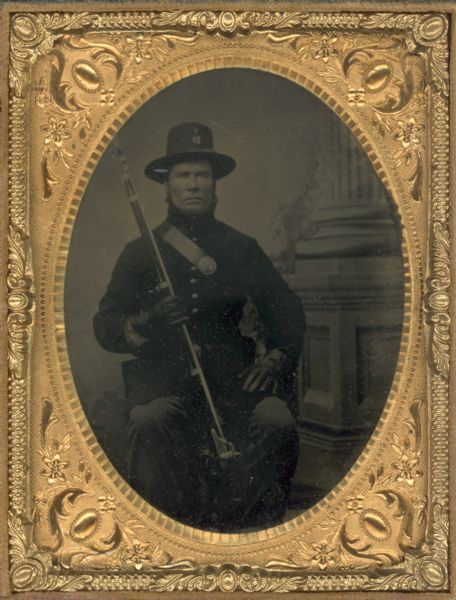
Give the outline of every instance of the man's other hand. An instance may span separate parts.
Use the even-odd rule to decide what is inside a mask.
[[[241,376],[246,376],[243,386],[243,390],[251,393],[256,392],[276,393],[278,390],[278,381],[280,372],[277,368],[277,366],[266,359],[263,359],[242,373]]]
[[[256,365],[250,369],[243,385],[243,390],[251,393],[256,392],[277,393],[278,385],[276,374],[272,370],[265,366]]]
[[[266,354],[263,358],[247,369],[240,374],[239,378],[246,377],[243,386],[243,390],[250,392],[254,392],[277,393],[279,389],[279,385],[281,377],[290,368],[288,356],[280,349],[273,349]]]

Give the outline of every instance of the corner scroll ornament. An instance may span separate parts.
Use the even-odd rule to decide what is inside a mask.
[[[10,547],[10,555],[12,563],[10,574],[12,589],[16,592],[23,592],[39,590],[54,591],[76,591],[87,587],[93,578],[89,575],[85,574],[69,577],[63,574],[50,574],[52,563],[51,554],[39,550],[33,542],[28,543],[26,530],[29,525],[23,515],[11,511],[9,515]]]
[[[375,474],[371,474],[368,492],[347,499],[345,513],[342,517],[342,523],[332,519],[320,526],[320,538],[312,545],[301,539],[287,560],[273,560],[267,563],[267,567],[273,569],[287,569],[293,573],[303,568],[329,574],[339,564],[363,573],[367,569],[402,569],[404,560],[410,550],[416,550],[416,545],[411,541],[416,535],[416,529],[423,524],[424,502],[418,502],[406,491],[397,486],[385,469],[381,466]]]
[[[79,142],[87,138],[93,125],[93,110],[98,108],[109,109],[114,106],[124,87],[138,84],[149,74],[149,70],[140,68],[141,62],[155,60],[158,67],[166,56],[179,45],[193,44],[202,33],[180,33],[153,31],[128,35],[113,34],[114,43],[99,41],[84,36],[97,15],[64,13],[60,14],[21,14],[14,18],[12,26],[11,46],[10,85],[16,96],[23,96],[28,82],[30,65],[39,57],[48,56],[50,64],[50,81],[41,80],[35,84],[32,96],[40,109],[45,109],[47,121],[41,125],[43,143],[41,165],[43,183],[42,198],[49,201],[53,194],[53,189],[63,180],[58,172],[69,172],[75,160],[74,151],[77,135]]]
[[[38,453],[43,464],[39,472],[41,483],[33,498],[33,509],[29,518],[21,511],[10,511],[9,526],[12,567],[11,572],[11,581],[14,591],[45,590],[71,590],[88,589],[95,579],[93,575],[80,573],[86,571],[96,572],[102,569],[116,572],[121,569],[126,573],[150,573],[158,568],[165,569],[193,570],[196,566],[188,560],[175,560],[157,543],[141,539],[141,532],[146,526],[134,519],[122,519],[113,496],[98,491],[93,484],[93,474],[88,466],[81,460],[75,469],[71,463],[69,434],[61,435],[54,429],[59,419],[54,413],[52,401],[44,397],[41,415],[41,449]],[[70,569],[79,569],[79,575],[63,575]]]
[[[397,457],[391,465],[382,465],[368,477],[368,490],[347,499],[343,513],[319,526],[320,536],[317,542],[311,544],[299,539],[292,554],[284,560],[272,560],[265,565],[271,569],[285,569],[292,573],[297,573],[302,569],[317,571],[330,578],[333,569],[340,565],[360,575],[369,573],[368,589],[426,590],[443,588],[447,582],[446,566],[448,525],[446,514],[441,505],[433,504],[433,529],[429,537],[425,535],[428,512],[427,498],[419,488],[419,483],[423,475],[422,467],[420,417],[423,408],[421,400],[417,400],[410,407],[403,439],[394,433],[392,440],[392,448]]]
[[[41,126],[43,142],[41,169],[43,180],[42,198],[49,201],[53,194],[53,188],[60,183],[59,171],[71,169],[75,159],[73,150],[77,139],[78,144],[87,138],[93,126],[93,111],[101,108],[106,111],[114,107],[119,98],[127,88],[131,93],[131,86],[139,84],[151,71],[141,67],[145,61],[155,61],[158,68],[165,57],[179,45],[190,45],[195,43],[199,34],[191,35],[182,35],[169,33],[163,35],[152,32],[145,33],[113,34],[112,43],[99,41],[76,34],[64,34],[49,52],[51,78],[46,86],[43,81],[37,92],[36,103],[42,108],[52,104],[52,110],[48,110],[47,121]]]
[[[79,34],[64,34],[49,52],[51,71],[49,86],[49,93],[45,96],[48,104],[52,99],[54,110],[48,116],[47,123],[42,124],[43,147],[41,163],[41,169],[43,180],[43,200],[49,200],[53,193],[53,187],[61,182],[56,172],[60,169],[70,170],[74,160],[74,135],[77,131],[79,142],[84,141],[92,127],[90,112],[94,106],[113,106],[116,96],[116,88],[123,72],[122,56],[114,45],[87,40]],[[36,97],[37,102],[46,104],[43,95]]]
[[[439,14],[416,15],[387,13],[366,16],[360,23],[361,27],[368,29],[375,29],[404,30],[408,33],[407,42],[408,49],[412,53],[422,55],[427,62],[427,84],[431,86],[439,93],[447,98],[449,89],[448,50],[447,45],[448,21],[445,15]]]
[[[29,67],[40,56],[46,55],[52,48],[55,41],[68,32],[82,30],[90,24],[92,17],[87,13],[40,13],[36,14],[28,13],[20,13],[13,17],[11,27],[11,38],[10,45],[11,53],[9,79],[10,86],[17,97],[23,97],[25,88],[29,81]]]
[[[435,503],[433,507],[433,523],[432,540],[428,540],[421,546],[419,554],[410,552],[405,555],[403,564],[400,572],[374,572],[372,577],[366,584],[366,589],[374,590],[393,591],[405,590],[416,591],[442,591],[448,589],[448,568],[447,570],[449,525],[447,511],[441,504]]]
[[[320,36],[309,30],[283,33],[275,31],[266,33],[271,44],[286,44],[299,54],[302,61],[310,59],[321,63],[320,76],[330,84],[340,84],[344,87],[349,106],[360,110],[371,109],[373,123],[381,137],[389,137],[395,149],[393,157],[396,166],[403,168],[410,187],[411,197],[416,201],[422,201],[424,188],[423,181],[426,139],[427,132],[417,113],[427,105],[430,90],[447,97],[449,80],[447,43],[448,23],[444,15],[408,15],[384,13],[360,17],[359,29],[376,30],[388,29],[390,36],[373,44],[361,43],[354,47],[352,34],[343,29]],[[412,62],[422,56],[425,61],[425,75],[422,81],[417,75]]]
[[[367,109],[371,111],[373,124],[376,128],[381,138],[389,138],[395,151],[393,155],[395,167],[402,167],[405,171],[412,198],[416,201],[422,200],[422,180],[425,146],[424,142],[425,126],[416,116],[416,104],[424,106],[426,99],[422,87],[414,74],[410,64],[411,57],[409,51],[401,38],[394,38],[380,41],[374,44],[353,46],[351,39],[344,32],[330,37],[325,35],[321,40],[312,35],[305,42],[301,36],[291,42],[304,59],[310,54],[314,60],[322,63],[320,74],[323,80],[331,84],[340,84],[344,87],[348,105],[355,109],[363,111]],[[274,36],[272,41],[279,42],[280,38]]]
[[[347,567],[352,569],[354,581],[354,589],[359,589],[359,583],[364,590],[403,591],[442,591],[448,588],[448,572],[447,568],[449,527],[447,511],[438,502],[432,507],[433,525],[432,535],[419,548],[410,546],[402,536],[410,533],[411,519],[410,507],[404,496],[385,491],[373,491],[374,496],[359,497],[349,500],[351,513],[349,517],[353,522],[356,518],[364,520],[366,536],[349,530],[351,526],[347,519],[338,534],[342,546],[328,536],[311,546],[302,543],[296,555],[296,561],[272,561],[267,564],[267,568],[286,570],[290,573],[297,572],[304,567],[319,571],[321,581],[328,581],[334,579],[332,572],[338,551],[345,552],[345,560],[349,557],[370,557],[370,565],[360,565],[344,560]],[[398,526],[403,535],[396,538],[396,549],[392,551],[385,543],[393,533],[397,534]],[[378,502],[383,502],[383,513],[372,508],[363,508],[366,502],[371,503],[375,495]],[[390,516],[394,517],[396,531],[385,525],[385,508],[389,511]],[[309,583],[302,585],[303,590],[309,590]],[[373,553],[374,543],[377,547]],[[315,589],[321,590],[321,585]]]

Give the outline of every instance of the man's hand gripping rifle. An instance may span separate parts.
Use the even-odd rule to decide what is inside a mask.
[[[138,226],[147,248],[152,262],[157,271],[160,282],[159,287],[163,289],[167,289],[172,297],[176,296],[153,231],[149,227],[145,219],[143,211],[132,181],[127,161],[119,142],[114,137],[113,144],[120,167],[125,189]],[[233,444],[227,440],[223,432],[221,422],[216,410],[212,396],[194,344],[192,340],[186,323],[181,323],[181,327],[189,351],[192,365],[191,374],[198,377],[211,413],[214,426],[211,432],[217,454],[220,459],[228,459],[237,457],[240,453],[236,451]]]

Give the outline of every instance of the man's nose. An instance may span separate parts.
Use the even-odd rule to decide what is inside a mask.
[[[198,189],[199,187],[198,179],[197,179],[196,175],[190,175],[188,179],[188,188],[192,190]]]

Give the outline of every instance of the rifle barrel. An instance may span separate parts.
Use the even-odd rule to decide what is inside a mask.
[[[121,147],[116,138],[114,138],[113,143],[121,169],[125,189],[139,229],[143,239],[147,246],[152,262],[158,261],[158,267],[157,271],[159,275],[168,288],[171,295],[175,295],[173,286],[165,265],[154,234],[146,222],[139,198],[134,187],[126,158]],[[197,373],[203,390],[218,434],[225,443],[229,444],[224,435],[220,419],[216,410],[212,395],[209,387],[197,352],[189,331],[187,326],[184,322],[181,326],[193,363],[195,370]]]

